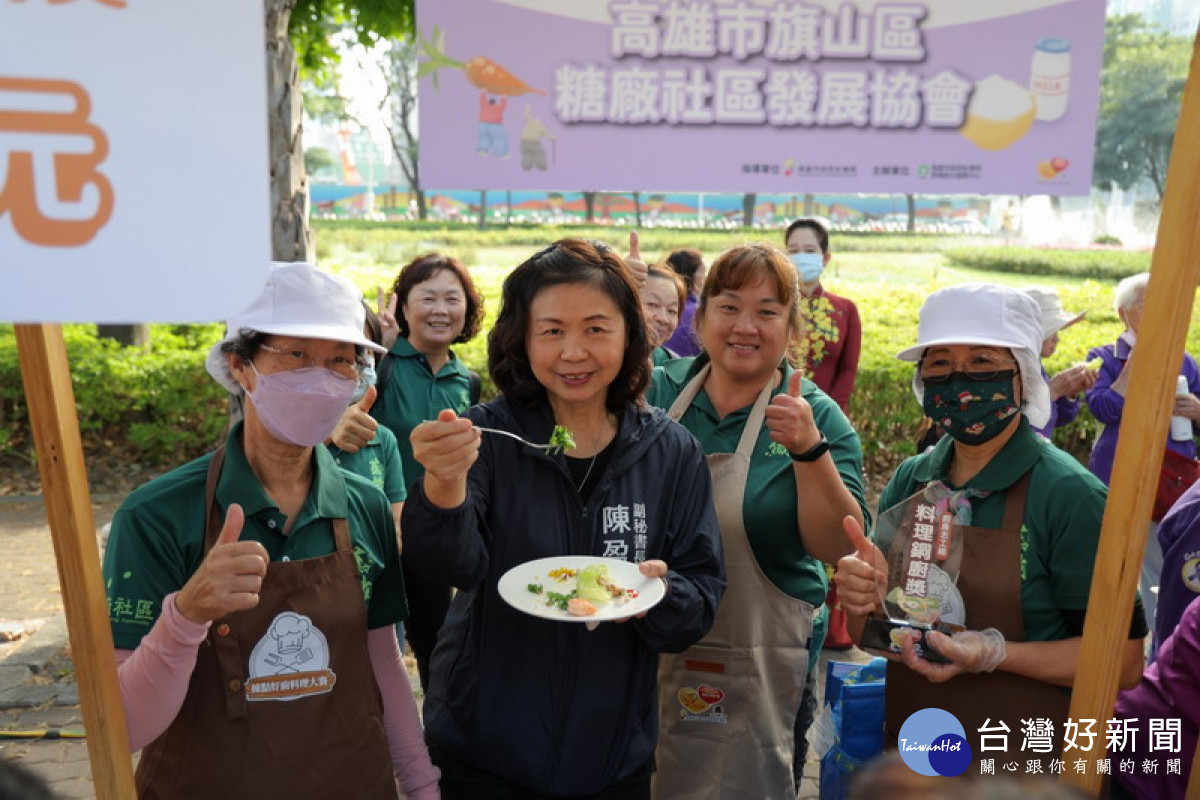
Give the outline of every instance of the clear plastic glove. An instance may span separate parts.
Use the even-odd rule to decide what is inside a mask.
[[[967,630],[948,636],[934,630],[925,636],[926,643],[952,663],[945,664],[926,661],[916,654],[911,637],[905,636],[902,647],[902,661],[913,670],[923,675],[933,682],[943,682],[961,673],[977,673],[994,671],[1006,658],[1006,646],[1004,636],[998,629],[990,628],[981,631]]]

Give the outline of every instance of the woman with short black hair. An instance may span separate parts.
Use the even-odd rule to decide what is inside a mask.
[[[459,589],[438,640],[424,716],[431,753],[441,769],[444,798],[593,796],[648,799],[657,729],[657,668],[659,652],[683,650],[708,631],[725,584],[709,476],[699,446],[683,428],[641,402],[649,377],[650,347],[633,274],[618,255],[605,246],[569,238],[540,251],[514,270],[505,281],[499,317],[489,336],[489,370],[502,396],[459,417],[450,409],[413,430],[413,453],[427,470],[405,506],[406,561]],[[511,608],[498,595],[497,582],[511,568],[539,558],[567,555],[605,556],[639,563],[643,576],[667,578],[666,598],[639,618],[594,628],[538,619]],[[548,442],[556,424],[571,430],[576,445],[557,455],[503,436],[483,436],[479,426],[510,432],[532,443]]]
[[[706,267],[702,254],[696,249],[686,248],[673,251],[664,260],[687,284],[687,296],[681,310],[678,325],[675,332],[665,345],[668,349],[682,357],[698,355],[701,348],[698,336],[693,328],[692,321],[700,293],[706,277]]]

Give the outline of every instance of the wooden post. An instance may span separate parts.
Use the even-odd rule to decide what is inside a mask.
[[[1200,743],[1199,741],[1193,757],[1193,765],[1186,791],[1185,800],[1200,800],[1200,771],[1195,768],[1196,764],[1200,761]]]
[[[1200,272],[1200,148],[1189,146],[1200,138],[1200,42],[1197,38],[1179,117],[1145,303],[1122,420],[1091,588],[1069,718],[1096,720],[1097,737],[1091,750],[1064,749],[1062,758],[1068,764],[1083,757],[1093,768],[1080,775],[1068,768],[1063,777],[1093,795],[1098,794],[1102,778],[1094,768],[1096,759],[1105,756],[1105,721],[1112,717],[1123,650],[1126,644],[1148,527],[1162,461],[1175,387]]]
[[[136,796],[126,726],[113,653],[113,645],[73,392],[61,326],[45,324],[14,325],[26,399],[37,452],[43,496],[50,525],[82,708],[95,792],[99,800],[125,800]]]

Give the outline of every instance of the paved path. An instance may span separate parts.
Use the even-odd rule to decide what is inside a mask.
[[[0,643],[0,761],[14,760],[47,781],[63,799],[95,797],[85,739],[53,739],[9,738],[4,732],[57,730],[83,731],[82,716],[73,684],[56,681],[53,673],[71,665],[61,659],[67,638],[61,614],[62,603],[53,548],[41,499],[0,499],[0,552],[4,571],[0,586],[0,630],[25,626],[38,632],[12,643]],[[809,759],[798,800],[818,799],[818,763]],[[100,497],[93,507],[97,527],[109,522],[121,498]],[[842,651],[823,651],[819,675],[824,675],[827,660],[862,661],[868,657],[859,650]]]

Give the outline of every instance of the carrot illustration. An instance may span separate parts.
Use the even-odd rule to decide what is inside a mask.
[[[438,89],[438,70],[442,68],[453,68],[463,70],[468,81],[478,88],[490,93],[517,96],[531,93],[546,94],[541,90],[530,86],[499,64],[484,56],[477,56],[465,62],[450,58],[445,52],[445,33],[439,27],[434,26],[432,40],[420,36],[420,45],[429,59],[418,64],[417,76],[431,75],[434,87]]]

